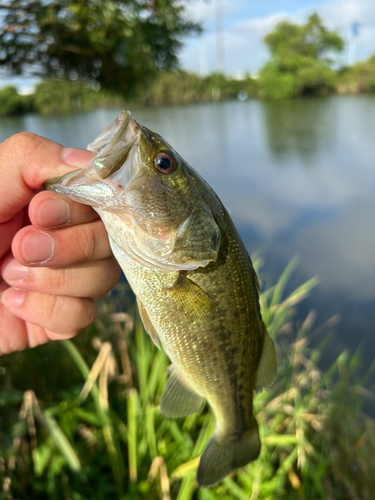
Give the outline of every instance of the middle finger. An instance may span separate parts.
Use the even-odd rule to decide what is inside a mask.
[[[49,229],[67,226],[72,226],[93,221],[99,217],[98,215],[90,206],[81,204],[52,192],[47,191],[43,191],[34,196],[29,205],[29,215],[31,223],[35,226],[44,229]]]

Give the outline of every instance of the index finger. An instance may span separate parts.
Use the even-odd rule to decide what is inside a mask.
[[[0,223],[8,221],[20,210],[29,203],[36,190],[41,188],[45,180],[52,177],[60,176],[68,172],[85,165],[92,159],[94,153],[81,149],[65,148],[59,144],[32,133],[22,132],[9,138],[0,145]]]
[[[100,216],[90,206],[81,204],[50,191],[44,191],[35,195],[31,201],[29,207],[29,214],[30,222],[36,227],[43,229],[50,229],[81,224],[91,222]]]

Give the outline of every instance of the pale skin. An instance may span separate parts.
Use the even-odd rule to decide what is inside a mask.
[[[45,191],[39,192],[45,180],[62,175],[87,164],[94,154],[85,150],[65,148],[58,144],[31,133],[23,133],[12,136],[0,145],[0,355],[43,344],[49,341],[74,337],[94,320],[96,312],[94,298],[102,297],[113,287],[120,277],[120,269],[111,252],[104,226],[93,209]]]

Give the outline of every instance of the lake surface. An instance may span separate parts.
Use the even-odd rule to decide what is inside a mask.
[[[321,328],[321,336],[334,329],[334,341],[331,348],[331,359],[348,346],[354,349],[362,342],[364,363],[368,366],[375,356],[375,96],[336,97],[331,97],[277,102],[251,101],[132,110],[136,120],[162,135],[209,182],[229,210],[250,253],[260,250],[265,261],[260,277],[273,283],[294,255],[299,255],[300,263],[290,283],[290,289],[313,276],[319,276],[320,284],[298,308],[297,321],[301,321],[311,309],[317,310],[317,328],[338,314],[341,320],[332,328]],[[98,110],[93,112],[73,115],[40,117],[35,115],[3,119],[0,125],[0,140],[22,130],[32,131],[68,146],[85,147],[116,118],[117,110]]]

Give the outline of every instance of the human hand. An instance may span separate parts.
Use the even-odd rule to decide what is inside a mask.
[[[62,175],[88,163],[94,154],[85,150],[67,148],[34,134],[23,133],[12,136],[0,145],[0,355],[35,346],[53,340],[73,337],[91,323],[95,317],[96,307],[93,298],[101,297],[110,290],[119,279],[120,269],[111,252],[106,231],[96,212],[90,207],[65,199],[52,192],[37,192],[46,179]]]

